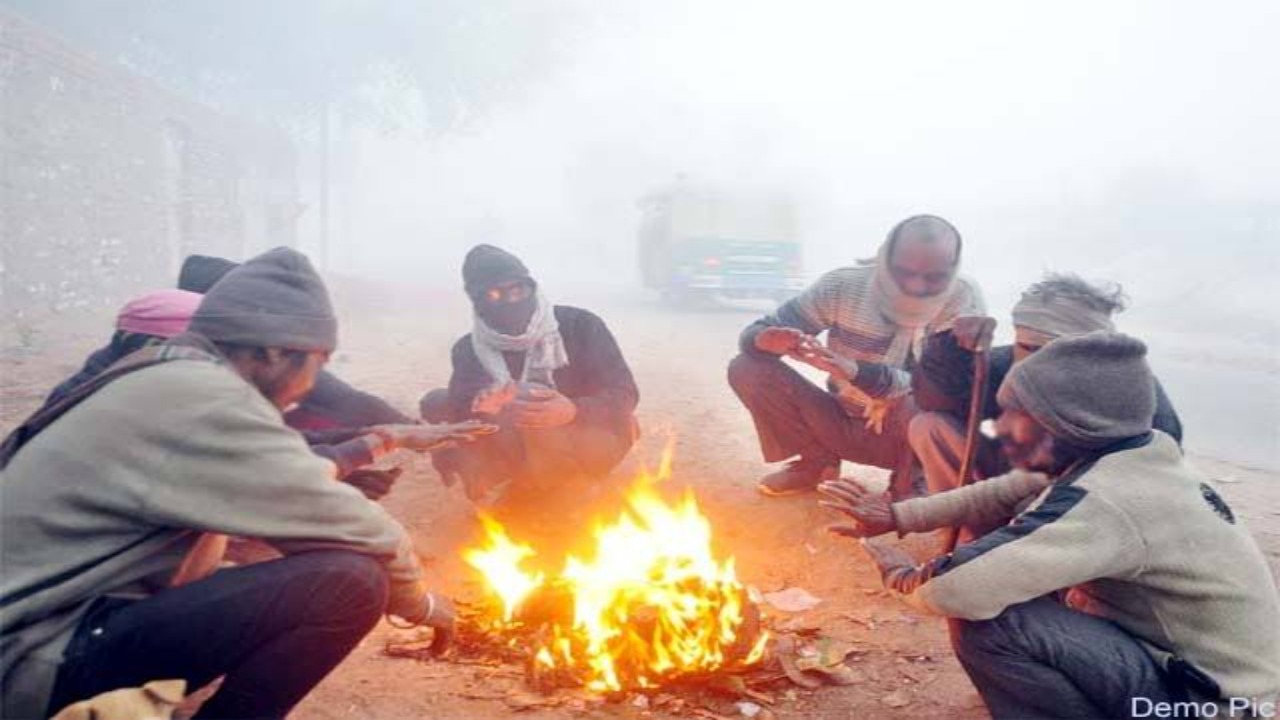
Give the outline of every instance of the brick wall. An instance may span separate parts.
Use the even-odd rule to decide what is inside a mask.
[[[173,94],[115,64],[96,59],[41,28],[0,8],[0,310],[6,323],[58,313],[115,307],[139,291],[172,286],[181,258],[193,251],[241,259],[269,246],[295,244],[294,220],[299,212],[295,149],[284,132],[235,120]]]

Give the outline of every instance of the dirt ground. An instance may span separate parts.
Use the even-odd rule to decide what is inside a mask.
[[[927,717],[986,718],[978,696],[951,655],[943,621],[923,616],[882,591],[870,562],[854,544],[828,536],[823,527],[834,518],[810,497],[767,499],[755,493],[754,481],[763,471],[750,422],[724,381],[724,368],[735,351],[737,333],[755,312],[721,308],[676,312],[641,296],[557,295],[556,301],[593,307],[604,316],[620,340],[641,388],[640,416],[645,437],[616,475],[626,479],[644,462],[655,463],[667,441],[675,443],[673,490],[690,485],[713,523],[720,553],[736,556],[739,578],[764,592],[799,586],[823,601],[797,619],[773,610],[775,622],[811,625],[858,648],[850,664],[857,682],[850,686],[771,691],[773,715],[780,718]],[[631,699],[616,703],[568,703],[555,707],[515,708],[523,680],[509,669],[388,658],[381,652],[386,640],[399,632],[383,624],[293,713],[301,720],[444,718],[537,717],[670,717],[668,710],[643,708]],[[359,288],[340,291],[343,345],[330,368],[340,376],[409,410],[423,391],[446,383],[451,340],[467,329],[467,311],[452,294],[393,293],[384,289]],[[426,460],[402,454],[392,459],[408,469],[383,504],[411,530],[436,585],[464,599],[479,596],[474,577],[458,557],[458,550],[476,539],[476,520],[459,488],[444,488]],[[0,427],[5,432],[26,415],[55,382],[73,371],[89,350],[106,338],[107,318],[78,319],[8,340],[0,360]],[[1197,456],[1195,462],[1222,485],[1225,494],[1259,539],[1275,572],[1280,572],[1280,477]],[[921,558],[933,547],[933,538],[917,537],[905,542]],[[845,464],[845,474],[881,479],[882,471]],[[733,717],[738,710],[727,700],[712,710]]]

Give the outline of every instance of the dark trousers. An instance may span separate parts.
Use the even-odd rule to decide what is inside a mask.
[[[186,679],[189,692],[225,675],[221,688],[201,707],[197,718],[282,718],[335,667],[376,624],[386,608],[388,588],[384,569],[373,558],[346,551],[313,551],[245,567],[223,570],[205,579],[137,601],[109,598],[99,599],[79,625],[67,649],[57,677],[49,708],[50,715],[71,703],[114,689],[139,686],[156,679]]]
[[[958,659],[983,698],[994,720],[1054,718],[1129,718],[1133,713],[1133,698],[1145,698],[1155,703],[1172,701],[1165,674],[1135,638],[1111,622],[1069,608],[1049,596],[1008,608],[996,618],[985,621],[950,621],[951,640]]]
[[[554,486],[573,480],[597,480],[607,475],[625,456],[635,441],[635,433],[625,436],[613,428],[604,428],[578,423],[556,428],[524,429],[515,427],[508,419],[498,416],[499,431],[469,444],[434,454],[439,469],[442,465],[461,474],[465,480],[472,476],[483,476],[486,482],[512,481],[525,487],[546,484]],[[448,390],[438,389],[427,393],[419,402],[422,419],[432,423],[449,422],[463,419],[453,417]]]
[[[907,425],[913,406],[907,399],[891,412],[879,434],[868,428],[862,418],[850,417],[831,393],[815,385],[777,357],[762,358],[743,354],[735,358],[728,367],[729,384],[752,415],[765,461],[777,462],[799,455],[807,459],[829,459],[833,464],[839,459],[896,470],[911,462],[910,448],[907,442]]]

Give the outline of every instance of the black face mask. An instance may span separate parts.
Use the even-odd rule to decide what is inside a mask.
[[[523,334],[527,329],[537,307],[537,295],[532,295],[520,301],[491,303],[481,299],[476,304],[478,314],[492,329],[504,335],[515,336]]]

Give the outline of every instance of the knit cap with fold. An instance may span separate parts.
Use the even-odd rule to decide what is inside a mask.
[[[247,261],[227,274],[208,291],[192,320],[189,330],[213,341],[252,346],[315,351],[333,351],[337,344],[337,321],[325,285],[304,254],[280,246]]]
[[[529,270],[519,258],[507,251],[492,245],[480,244],[471,249],[464,258],[462,269],[465,291],[470,298],[475,299],[488,288],[500,283],[521,279],[531,279]]]
[[[1057,339],[1013,367],[999,389],[997,399],[1002,408],[1020,410],[1030,415],[1054,436],[1086,449],[1097,449],[1150,431],[1155,407],[1154,379],[1146,359],[1147,348],[1139,339],[1111,331],[1096,331],[1087,334]]]

